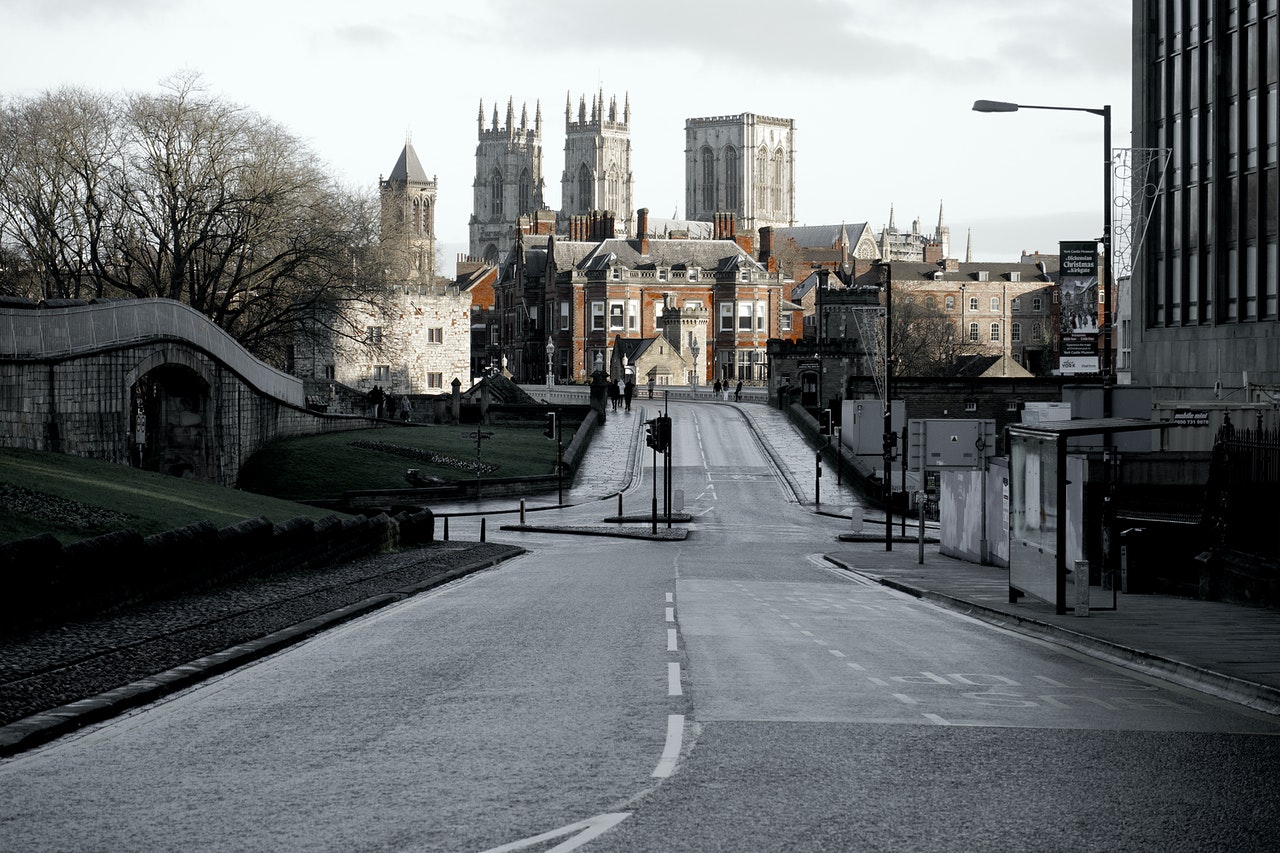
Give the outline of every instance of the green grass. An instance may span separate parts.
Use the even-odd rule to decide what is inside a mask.
[[[338,498],[346,491],[408,488],[405,471],[416,467],[422,475],[452,480],[475,479],[475,471],[409,458],[394,452],[353,446],[354,442],[373,442],[406,452],[410,449],[434,451],[472,464],[476,458],[475,426],[389,427],[275,441],[254,455],[243,468],[239,490],[143,471],[122,465],[54,453],[0,448],[0,543],[48,532],[65,544],[112,531],[130,529],[149,535],[204,520],[220,528],[248,518],[265,517],[275,523],[299,516],[321,518],[336,513],[299,502]],[[501,425],[479,428],[493,436],[482,440],[480,462],[495,466],[481,477],[512,477],[555,473],[556,444],[544,437],[540,426],[521,427]]]
[[[0,517],[0,543],[48,532],[65,544],[116,530],[132,529],[147,536],[205,519],[220,528],[250,518],[265,517],[275,523],[299,516],[321,518],[335,513],[279,499],[136,469],[127,466],[55,453],[0,448],[0,499],[5,505]]]
[[[474,467],[455,467],[401,454],[413,451],[431,451],[470,466],[477,462],[477,429],[492,436],[481,440],[479,460],[485,467],[480,477],[513,477],[555,474],[556,443],[544,438],[541,427],[432,425],[355,431],[288,439],[271,443],[253,456],[241,471],[240,486],[247,490],[291,500],[319,500],[339,498],[345,490],[407,489],[406,470],[414,468],[424,477],[438,477],[448,481],[473,480],[477,477]],[[358,446],[363,442],[375,443],[387,449]]]

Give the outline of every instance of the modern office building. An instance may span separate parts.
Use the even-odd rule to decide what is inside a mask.
[[[1280,63],[1276,0],[1133,0],[1133,144],[1136,149],[1160,149],[1170,155],[1132,274],[1132,382],[1152,386],[1157,398],[1261,400],[1280,389],[1280,260],[1277,248],[1277,78]]]

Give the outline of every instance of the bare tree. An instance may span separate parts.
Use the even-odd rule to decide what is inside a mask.
[[[183,74],[167,80],[160,94],[133,94],[119,103],[67,90],[7,108],[5,159],[0,160],[0,239],[26,257],[41,280],[44,295],[164,297],[185,302],[231,334],[259,357],[283,364],[285,346],[302,335],[359,335],[344,318],[346,306],[380,299],[383,292],[380,264],[370,261],[377,254],[377,206],[370,193],[345,189],[331,180],[313,154],[282,127],[249,110],[204,92],[197,75]]]

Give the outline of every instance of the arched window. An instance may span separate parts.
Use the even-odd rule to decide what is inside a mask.
[[[532,180],[528,170],[524,169],[521,173],[519,183],[519,214],[524,214],[532,211]]]
[[[491,173],[490,180],[490,190],[491,212],[494,217],[500,217],[504,214],[503,207],[503,183],[501,173],[496,169]]]
[[[702,152],[702,205],[705,212],[712,212],[715,208],[715,166],[714,155],[710,147],[703,147]]]
[[[771,196],[768,190],[768,179],[769,175],[768,162],[768,150],[762,145],[757,152],[754,180],[754,197],[758,206],[766,210],[771,203]]]
[[[577,182],[578,202],[579,209],[584,212],[589,211],[592,207],[593,194],[592,189],[592,175],[590,170],[586,164],[582,164],[579,169]]]
[[[945,297],[944,305],[945,303],[945,310],[950,311],[955,311],[955,297],[950,295]]]
[[[780,213],[784,211],[785,169],[784,170],[785,159],[784,150],[780,147],[775,152],[773,166],[773,186],[772,190],[774,198],[773,209]]]
[[[738,150],[731,146],[727,146],[724,151],[725,171],[725,184],[726,188],[725,201],[726,207],[730,210],[737,210],[740,205],[740,189],[741,173]]]
[[[931,312],[936,310],[936,300],[934,296],[927,296],[925,302],[927,310],[931,311]]]

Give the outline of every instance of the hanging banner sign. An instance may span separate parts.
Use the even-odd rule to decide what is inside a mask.
[[[1099,286],[1098,249],[1095,241],[1060,242],[1060,339],[1061,345],[1059,369],[1062,373],[1095,373],[1099,371],[1098,342]]]

